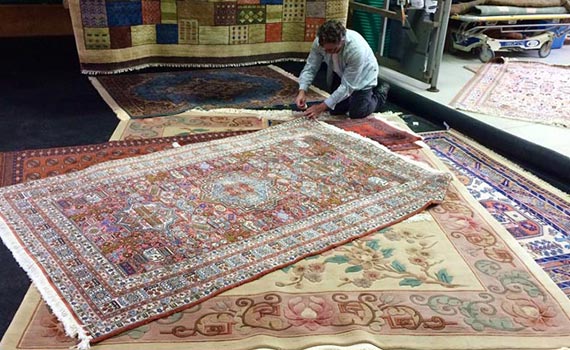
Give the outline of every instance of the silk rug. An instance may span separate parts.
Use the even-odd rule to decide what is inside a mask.
[[[470,350],[475,349],[561,349],[570,342],[567,332],[570,322],[569,302],[517,243],[467,192],[459,182],[453,181],[442,204],[410,219],[329,251],[313,256],[224,293],[183,311],[136,328],[106,340],[94,347],[107,350],[150,349],[180,350],[194,348],[209,350],[225,348],[239,350],[262,348],[304,349],[321,345],[326,349],[355,344],[354,349]],[[32,288],[1,345],[3,349],[66,349],[74,344],[74,340],[65,336],[61,324],[40,299],[36,291]],[[404,151],[406,157],[444,169],[443,165],[427,149]]]
[[[259,1],[245,0],[224,2],[191,0],[187,1],[154,0],[114,1],[69,0],[69,8],[81,66],[83,73],[113,73],[153,66],[223,67],[289,60],[301,60],[306,58],[319,26],[327,20],[336,19],[345,22],[348,14],[348,0],[309,1],[303,0],[267,0]]]
[[[455,174],[484,208],[500,222],[506,229],[530,254],[566,294],[570,296],[570,196],[556,189],[473,141],[456,132],[424,133],[424,140]]]
[[[93,77],[89,78],[101,95],[121,120],[132,118],[144,118],[178,114],[192,109],[237,108],[265,108],[292,104],[298,92],[298,83],[291,74],[275,66],[256,66],[251,67],[146,73],[134,73]],[[323,100],[323,92],[311,86],[307,94],[308,102]]]
[[[451,106],[464,110],[501,117],[517,119],[566,127],[570,126],[570,109],[567,102],[570,91],[570,66],[552,65],[536,62],[518,62],[509,60],[501,64],[491,63],[484,65],[451,102]]]
[[[27,272],[65,328],[67,334],[79,336],[81,349],[89,344],[201,303],[215,295],[307,257],[327,250],[404,219],[442,200],[449,183],[448,175],[421,167],[385,151],[374,142],[330,126],[302,119],[266,129],[253,134],[189,145],[137,157],[106,162],[75,173],[0,188],[1,235],[4,242]]]

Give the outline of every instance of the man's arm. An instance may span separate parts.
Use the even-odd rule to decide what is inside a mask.
[[[299,90],[308,91],[309,87],[313,81],[317,73],[320,68],[323,58],[319,51],[319,47],[318,38],[313,41],[313,42],[307,61],[299,77]]]

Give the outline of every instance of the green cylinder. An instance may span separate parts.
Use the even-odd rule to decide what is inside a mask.
[[[368,13],[362,10],[357,9],[353,11],[352,23],[353,29],[361,34],[365,39],[373,50],[375,52],[379,52],[379,37],[382,31],[383,17],[378,14]],[[385,0],[355,0],[358,2],[378,8],[384,8],[384,4]]]

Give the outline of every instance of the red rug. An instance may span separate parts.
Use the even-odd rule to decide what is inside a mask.
[[[355,132],[361,135],[376,141],[387,147],[393,151],[399,151],[422,148],[422,147],[414,142],[422,140],[422,137],[398,128],[378,119],[372,118],[365,118],[363,119],[349,119],[341,121],[331,121],[329,123],[345,130]]]

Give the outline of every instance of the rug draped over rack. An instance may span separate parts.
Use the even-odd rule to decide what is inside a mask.
[[[246,65],[305,58],[319,26],[329,19],[347,20],[348,0],[309,1],[305,0],[236,0],[232,1],[166,0],[142,0],[126,1],[104,0],[71,0],[69,5],[81,66],[84,73],[113,73],[153,66],[215,67]]]

